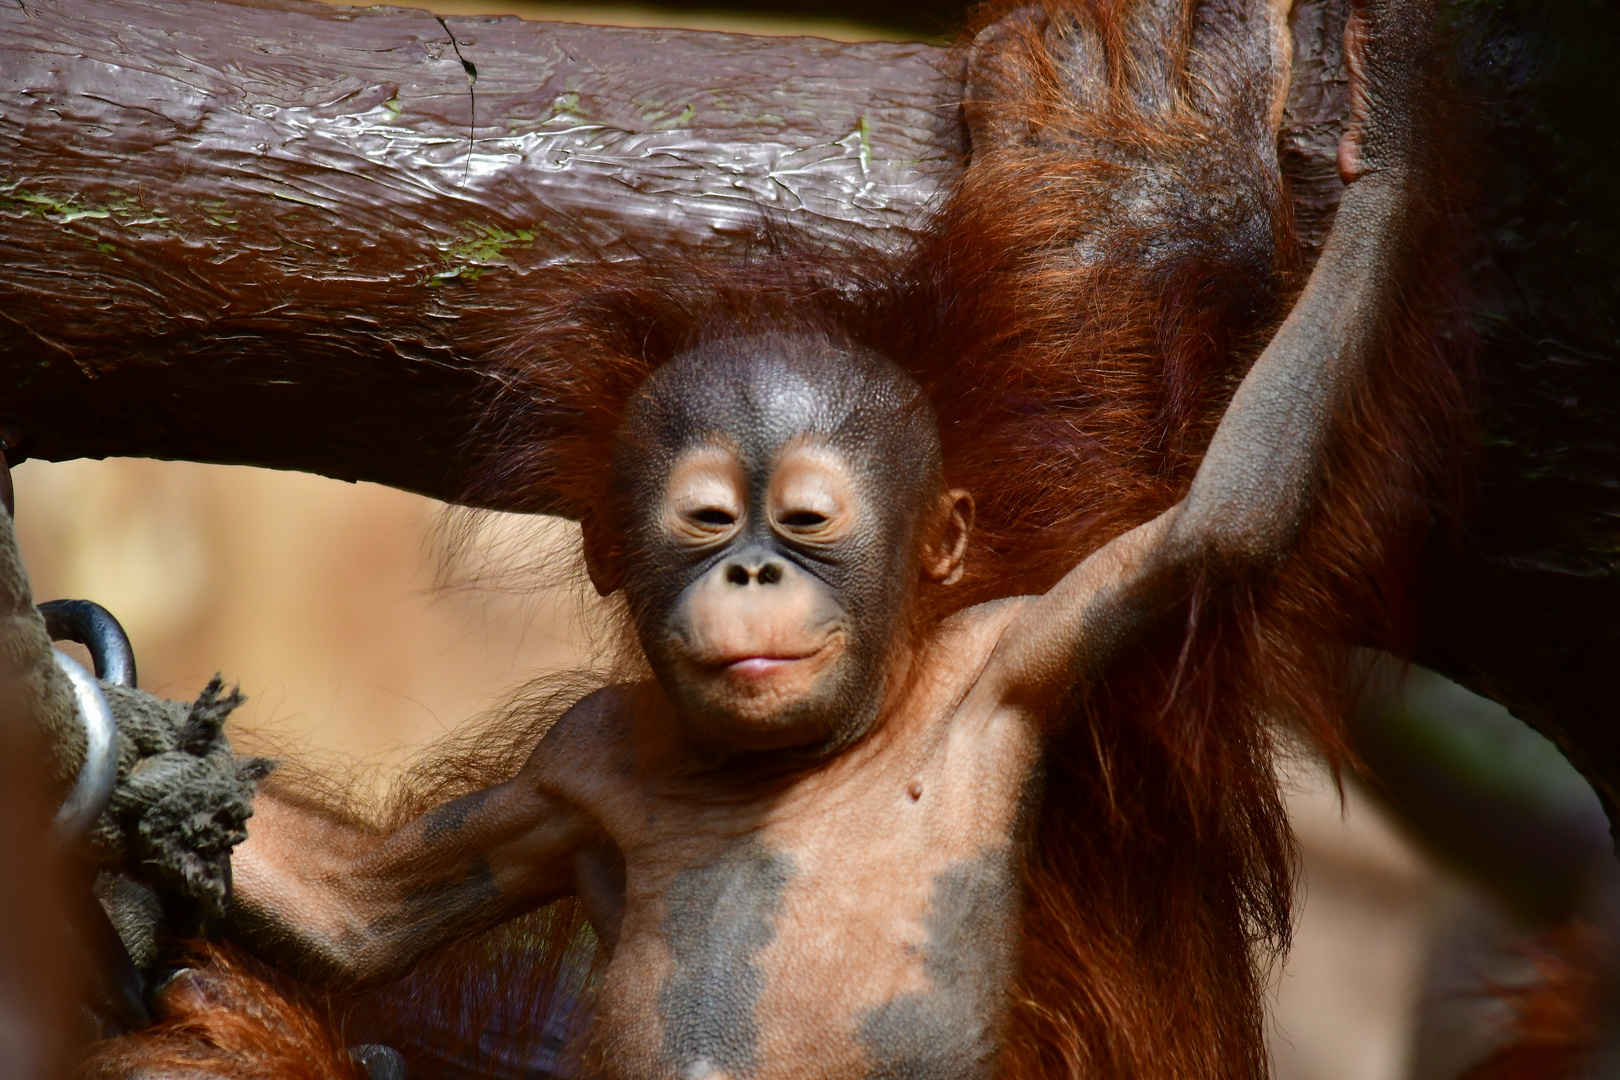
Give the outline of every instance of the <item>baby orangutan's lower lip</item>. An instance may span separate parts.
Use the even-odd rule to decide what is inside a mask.
[[[753,679],[764,678],[804,658],[800,657],[765,656],[750,656],[727,662],[723,667],[727,672],[740,677]]]

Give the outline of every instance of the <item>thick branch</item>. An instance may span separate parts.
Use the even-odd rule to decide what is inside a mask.
[[[949,53],[932,47],[526,23],[510,18],[446,19],[403,9],[349,9],[285,0],[255,5],[204,0],[34,0],[0,6],[0,386],[0,411],[27,431],[26,453],[50,458],[126,454],[259,464],[369,479],[452,498],[460,487],[455,467],[483,357],[515,314],[545,303],[548,268],[592,250],[624,254],[659,245],[722,250],[757,232],[763,220],[856,244],[881,244],[919,218],[960,160],[959,82]]]

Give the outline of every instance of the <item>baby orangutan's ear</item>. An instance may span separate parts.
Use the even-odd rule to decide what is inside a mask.
[[[611,526],[611,515],[598,511],[587,511],[581,518],[584,560],[589,578],[598,593],[605,597],[619,589],[623,582],[622,548]]]
[[[950,489],[941,495],[933,536],[924,547],[922,555],[922,572],[928,580],[947,585],[956,583],[963,575],[963,561],[974,518],[974,503],[971,495],[963,489]]]

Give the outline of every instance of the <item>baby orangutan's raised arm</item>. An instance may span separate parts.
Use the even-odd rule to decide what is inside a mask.
[[[1314,504],[1336,418],[1375,355],[1386,346],[1385,314],[1400,305],[1413,219],[1423,212],[1426,140],[1413,103],[1425,100],[1420,83],[1428,23],[1424,4],[1371,0],[1355,4],[1346,37],[1351,70],[1353,114],[1338,154],[1346,191],[1325,250],[1293,310],[1236,391],[1185,498],[1162,515],[1116,538],[1087,558],[1048,593],[1031,601],[1007,630],[987,674],[1004,701],[1042,715],[1074,686],[1095,680],[1123,647],[1187,593],[1196,574],[1217,578],[1275,564],[1289,553]]]
[[[287,970],[323,983],[355,987],[402,973],[437,946],[492,926],[573,890],[573,856],[592,833],[584,815],[525,782],[535,762],[512,781],[450,801],[389,834],[379,835],[267,790],[256,797],[249,838],[233,854],[232,936]]]

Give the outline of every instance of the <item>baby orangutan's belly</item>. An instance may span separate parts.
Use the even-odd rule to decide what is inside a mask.
[[[1019,914],[1018,871],[1009,849],[986,850],[919,875],[852,852],[796,854],[777,851],[755,837],[736,842],[720,858],[675,872],[657,901],[629,904],[616,953],[603,979],[594,1039],[602,1066],[615,1077],[693,1080],[811,1080],[879,1077],[897,1080],[975,1080],[993,1075],[1015,962]]]

